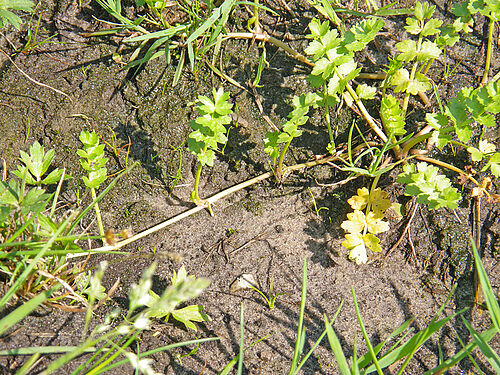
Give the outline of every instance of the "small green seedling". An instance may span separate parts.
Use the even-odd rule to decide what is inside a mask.
[[[276,160],[279,159],[275,171],[275,175],[278,182],[283,178],[283,163],[285,155],[293,139],[302,135],[302,131],[298,128],[307,122],[309,118],[307,115],[311,106],[315,108],[320,97],[316,94],[312,93],[308,93],[300,96],[301,97],[295,96],[292,101],[293,109],[288,116],[289,120],[284,124],[281,133],[280,131],[268,132],[264,141],[265,152],[270,155],[273,162],[273,167],[276,167]],[[279,146],[284,143],[283,147]]]
[[[270,309],[274,309],[276,300],[281,295],[285,295],[289,293],[280,292],[282,293],[276,293],[273,288],[273,284],[272,279],[271,279],[269,287],[269,292],[267,296],[263,291],[262,291],[254,285],[252,283],[248,283],[248,286],[262,296],[268,305]]]
[[[224,92],[221,86],[217,91],[213,88],[213,101],[206,96],[200,95],[197,100],[196,109],[200,115],[189,124],[194,131],[189,134],[188,141],[188,150],[198,158],[198,165],[195,178],[194,189],[190,197],[192,201],[196,204],[207,208],[212,216],[213,214],[210,205],[199,197],[199,185],[202,169],[206,165],[213,167],[215,159],[215,152],[218,151],[218,144],[226,145],[227,139],[227,130],[225,126],[231,123],[230,113],[232,115],[232,105],[229,101],[229,92]]]
[[[25,178],[26,184],[39,186],[53,184],[57,183],[60,179],[63,171],[59,169],[55,169],[46,176],[43,177],[47,172],[53,160],[55,153],[53,149],[49,150],[46,153],[43,147],[36,140],[30,148],[30,152],[29,156],[25,151],[20,151],[20,160],[25,164],[18,166],[18,170],[13,172],[17,177],[21,179]]]
[[[177,309],[171,309],[167,312],[159,309],[149,317],[164,318],[167,322],[170,316],[176,320],[184,324],[186,327],[195,331],[197,330],[196,326],[193,322],[207,322],[212,320],[207,314],[203,313],[204,306],[200,305],[190,305]],[[191,275],[188,276],[184,266],[182,266],[176,274],[175,270],[171,279],[173,289],[187,280],[192,281],[197,279]],[[150,302],[147,303],[147,306],[152,306],[160,300],[160,296],[153,291],[149,289]]]
[[[86,185],[91,191],[93,201],[97,199],[96,191],[107,178],[107,170],[105,166],[108,160],[104,155],[105,144],[99,144],[99,137],[95,132],[81,131],[79,138],[83,145],[83,149],[77,150],[77,154],[81,157],[80,162],[83,168],[88,172],[88,176],[81,177]],[[100,234],[103,238],[105,235],[98,203],[94,204]]]

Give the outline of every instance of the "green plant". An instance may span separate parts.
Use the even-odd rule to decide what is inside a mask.
[[[54,184],[58,182],[63,174],[63,170],[57,168],[51,171],[47,176],[43,177],[48,171],[55,155],[55,151],[52,149],[45,152],[45,148],[37,142],[36,140],[30,148],[30,155],[21,150],[20,153],[20,159],[23,164],[18,166],[18,170],[13,172],[20,180],[25,179],[25,183],[29,185],[35,185],[37,186]]]
[[[218,149],[218,144],[225,144],[227,141],[227,131],[225,126],[231,122],[230,114],[232,113],[232,104],[228,102],[229,96],[228,92],[224,93],[222,87],[217,90],[213,89],[213,101],[206,96],[200,95],[195,103],[199,116],[189,124],[194,131],[189,134],[188,141],[188,150],[198,158],[198,165],[196,173],[193,192],[191,194],[191,200],[196,204],[207,208],[212,215],[211,206],[199,197],[199,185],[202,169],[205,165],[213,166],[215,159],[215,153]]]
[[[262,291],[254,285],[252,283],[248,283],[248,286],[262,296],[268,305],[270,309],[274,309],[277,298],[281,295],[285,295],[288,294],[283,292],[279,293],[276,293],[273,288],[273,284],[272,279],[270,282],[268,295],[267,295]]]
[[[405,369],[415,354],[430,337],[441,329],[451,319],[463,313],[466,309],[464,309],[452,315],[437,321],[437,319],[444,309],[446,304],[453,294],[453,291],[426,328],[419,332],[413,334],[410,325],[413,322],[414,318],[409,319],[397,328],[383,341],[375,346],[370,342],[367,331],[362,319],[354,290],[352,290],[352,293],[356,315],[366,344],[368,348],[368,353],[358,358],[356,344],[354,348],[354,353],[350,360],[350,367],[344,354],[339,340],[331,326],[331,324],[325,315],[325,325],[330,346],[338,364],[341,375],[354,374],[367,374],[375,372],[381,375],[385,373],[382,370],[391,366],[399,365],[398,374],[403,374]],[[393,345],[385,351],[382,350],[390,340],[399,337]]]
[[[103,261],[90,280],[89,294],[89,303],[86,316],[86,323],[81,342],[78,346],[68,347],[41,347],[10,349],[1,351],[0,355],[31,354],[35,356],[41,353],[63,353],[60,357],[49,364],[42,374],[46,375],[55,372],[78,356],[85,353],[93,354],[71,374],[99,374],[111,371],[116,368],[128,363],[137,371],[146,374],[154,374],[152,366],[153,360],[147,357],[161,351],[170,350],[177,347],[201,343],[218,339],[217,337],[177,343],[138,354],[133,353],[129,348],[139,337],[141,333],[150,328],[151,320],[160,311],[171,313],[176,306],[190,299],[198,296],[209,284],[208,279],[201,279],[187,278],[167,288],[158,299],[153,300],[149,293],[152,285],[152,278],[156,265],[152,264],[144,273],[139,283],[132,285],[129,294],[129,309],[126,315],[121,317],[118,309],[114,310],[106,316],[103,322],[99,324],[87,335],[87,329],[95,303],[102,292],[102,286],[101,282],[107,263]],[[6,321],[15,317],[11,314],[0,321],[0,326]]]
[[[84,264],[75,262],[69,265],[66,258],[71,254],[86,253],[78,244],[79,240],[96,238],[75,233],[75,228],[84,216],[109,190],[117,182],[119,176],[84,211],[66,215],[66,220],[60,220],[56,210],[60,191],[66,177],[64,170],[55,169],[48,173],[54,156],[54,150],[45,151],[44,147],[36,141],[30,148],[30,154],[20,151],[22,164],[14,172],[16,177],[6,181],[0,181],[0,272],[6,280],[9,290],[0,300],[0,309],[4,308],[13,298],[27,300],[34,298],[41,303],[49,303],[56,307],[76,302],[86,305],[86,301],[79,286],[79,281],[84,269]],[[45,185],[59,182],[53,194],[48,194],[45,189]],[[58,290],[61,284],[65,285],[63,290]],[[38,295],[45,295],[42,299],[37,298]],[[29,189],[28,184],[36,186]]]
[[[95,36],[119,33],[122,30],[129,30],[140,34],[125,39],[126,44],[137,45],[125,68],[130,68],[141,65],[159,57],[165,57],[169,65],[173,55],[177,55],[177,65],[173,85],[177,85],[186,62],[186,54],[189,60],[191,70],[195,75],[199,67],[199,63],[206,52],[215,45],[220,45],[221,37],[231,11],[237,3],[235,0],[226,0],[216,9],[213,2],[209,1],[202,5],[199,1],[191,2],[179,1],[175,3],[181,22],[170,24],[164,16],[164,9],[168,3],[148,0],[137,0],[137,7],[146,5],[147,13],[134,19],[130,19],[123,15],[120,0],[98,0],[99,4],[113,17],[118,20],[118,24],[111,24],[115,27],[90,34]]]
[[[299,126],[305,124],[309,119],[307,115],[311,106],[316,107],[319,96],[312,93],[308,93],[299,97],[295,96],[292,101],[293,109],[288,116],[289,120],[284,124],[281,133],[280,131],[268,132],[264,141],[265,152],[270,156],[273,162],[273,168],[276,167],[275,174],[277,181],[281,181],[283,174],[283,163],[285,155],[293,139],[299,137],[302,133],[302,131],[298,129]],[[276,164],[276,159],[278,159],[277,167]],[[283,147],[279,146],[284,143]]]
[[[167,322],[170,316],[176,320],[184,324],[186,327],[195,331],[197,330],[196,326],[193,322],[207,322],[212,320],[207,314],[203,313],[203,305],[189,305],[182,308],[176,309],[169,311],[162,311],[161,309],[155,312],[151,317],[160,318],[164,318]],[[171,281],[171,285],[175,287],[186,280],[195,280],[195,277],[191,275],[188,276],[184,266],[182,266],[177,273],[174,271]],[[151,299],[146,305],[150,307],[160,300],[160,296],[153,291],[151,289],[149,292]]]
[[[34,4],[31,0],[5,0],[0,5],[0,28],[4,27],[6,23],[10,23],[13,26],[19,31],[22,21],[20,17],[9,10],[9,9],[22,11],[32,13]]]
[[[335,147],[335,136],[331,125],[330,112],[331,108],[344,100],[350,103],[354,100],[372,128],[380,135],[381,131],[369,115],[361,100],[362,99],[370,99],[374,97],[376,89],[366,85],[359,86],[355,92],[350,82],[357,77],[360,71],[354,59],[354,53],[365,48],[368,43],[374,39],[378,31],[385,25],[382,19],[373,17],[363,20],[342,35],[336,30],[331,30],[328,21],[321,22],[317,19],[313,19],[309,25],[311,33],[308,38],[312,39],[305,51],[308,55],[312,55],[314,67],[307,78],[312,87],[320,88],[317,94],[320,98],[316,103],[324,108],[326,124],[327,124],[330,142],[327,148],[332,154]]]
[[[81,131],[79,138],[83,145],[83,149],[77,150],[77,154],[81,157],[80,162],[82,167],[88,172],[88,176],[83,176],[82,178],[85,185],[90,189],[93,201],[96,199],[96,191],[107,178],[107,170],[105,166],[109,158],[104,157],[105,144],[99,144],[99,137],[95,132]],[[101,238],[105,236],[99,205],[96,202],[95,209],[99,231]]]
[[[473,20],[472,15],[479,13],[489,19],[488,40],[485,67],[483,76],[481,82],[482,86],[488,82],[488,74],[490,68],[493,44],[493,35],[495,23],[499,22],[500,16],[500,2],[497,0],[467,0],[455,5],[452,12],[462,20],[466,26],[462,30],[469,33],[473,24]]]

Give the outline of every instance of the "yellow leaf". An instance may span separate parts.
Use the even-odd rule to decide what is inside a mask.
[[[359,233],[354,233],[350,234],[346,234],[345,236],[346,240],[342,242],[342,246],[350,250],[358,246],[363,243],[363,238],[361,234]]]
[[[380,239],[374,235],[370,233],[369,233],[364,236],[363,237],[363,241],[364,243],[371,251],[376,252],[380,252],[381,248],[379,244],[380,243]]]
[[[390,201],[387,197],[388,197],[388,193],[384,191],[379,188],[378,188],[374,190],[370,196],[370,201],[372,208],[373,211],[379,211],[383,213],[386,210],[391,206],[391,202]]]
[[[347,201],[354,210],[360,210],[364,209],[369,201],[369,193],[368,188],[364,187],[360,189],[357,189],[357,195],[352,196],[348,201]]]
[[[361,233],[363,232],[366,225],[366,220],[365,216],[363,212],[359,210],[355,210],[354,212],[350,213],[347,214],[347,216],[348,220],[343,222],[340,226],[345,230],[350,233]]]
[[[369,212],[366,218],[366,224],[369,232],[375,234],[381,233],[389,230],[389,226],[388,222],[382,220],[383,218],[384,217],[379,214],[372,211],[370,212]]]

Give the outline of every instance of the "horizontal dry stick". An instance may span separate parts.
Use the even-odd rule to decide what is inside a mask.
[[[104,246],[93,250],[89,252],[74,254],[74,257],[84,256],[92,253],[113,251],[158,231],[175,223],[196,213],[205,209],[203,206],[197,206],[156,225],[133,236],[123,240],[113,245]],[[273,172],[267,172],[258,176],[233,186],[218,193],[206,199],[205,202],[210,205],[223,198],[233,193],[260,182],[273,176]],[[290,166],[285,168],[285,171],[294,171],[342,159],[341,154],[337,154],[317,160]]]

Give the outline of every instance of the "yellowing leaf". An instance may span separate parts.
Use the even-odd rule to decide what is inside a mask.
[[[365,187],[364,187],[360,189],[357,189],[357,195],[352,196],[347,202],[349,203],[352,209],[357,210],[361,210],[365,208],[369,200],[369,190]]]
[[[372,211],[371,210],[366,217],[366,224],[369,232],[375,234],[388,231],[389,229],[389,224],[385,221],[383,221],[383,216],[380,215]]]
[[[348,249],[351,250],[349,254],[349,259],[354,261],[358,264],[365,264],[368,259],[364,242],[362,237],[360,233],[346,234],[346,240],[341,244]]]
[[[388,193],[384,191],[379,188],[376,188],[372,193],[369,198],[371,205],[373,211],[384,212],[391,206],[391,202],[390,201],[387,197],[388,197]]]
[[[345,230],[350,233],[362,233],[366,225],[366,220],[365,215],[362,211],[358,210],[353,211],[355,212],[349,213],[347,215],[348,220],[343,222],[340,226]]]
[[[486,140],[481,140],[479,143],[479,150],[484,154],[492,153],[496,151],[496,149],[495,145],[491,143]]]
[[[380,239],[374,235],[370,233],[369,233],[364,236],[363,237],[363,241],[367,248],[368,247],[371,251],[376,252],[380,252],[381,248],[379,244],[380,243]]]

